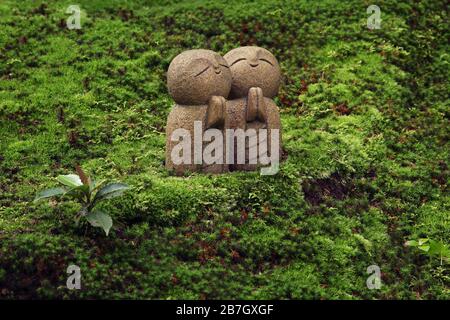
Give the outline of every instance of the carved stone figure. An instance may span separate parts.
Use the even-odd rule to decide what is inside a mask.
[[[223,112],[225,105],[225,97],[229,94],[231,86],[231,74],[228,65],[222,56],[210,50],[197,49],[183,52],[174,58],[169,66],[167,74],[167,82],[169,93],[176,102],[168,117],[166,129],[166,168],[174,170],[176,175],[181,175],[187,171],[196,172],[200,171],[218,173],[226,171],[226,166],[215,164],[206,167],[200,157],[200,161],[194,156],[198,154],[195,149],[202,140],[193,139],[196,135],[202,137],[205,129],[216,127],[221,128],[223,124]],[[180,140],[190,142],[190,163],[174,163],[174,156],[178,151],[176,147]],[[195,132],[194,125],[196,121],[200,122],[202,132]],[[178,129],[185,129],[176,131]]]
[[[278,92],[280,81],[280,69],[276,58],[267,50],[257,47],[242,47],[230,51],[223,57],[213,51],[200,49],[185,51],[173,59],[166,74],[169,93],[176,103],[169,115],[166,130],[167,137],[166,148],[166,167],[173,170],[178,176],[188,172],[200,172],[220,173],[232,170],[254,170],[260,165],[266,165],[258,155],[257,148],[264,148],[269,153],[271,149],[271,129],[281,130],[281,125],[278,109],[272,99]],[[202,150],[210,148],[213,143],[205,148],[205,141],[220,142],[212,154],[219,157],[223,156],[223,161],[216,163],[206,160],[202,156]],[[240,129],[248,133],[254,132],[253,136],[241,143],[226,134],[227,129]],[[231,145],[234,151],[231,156],[227,154],[227,150]],[[263,135],[261,129],[267,129],[267,135]]]
[[[258,165],[263,165],[258,157],[257,148],[266,147],[269,154],[270,152],[271,138],[271,130],[274,129],[280,130],[279,141],[280,146],[279,155],[281,151],[281,123],[278,108],[272,99],[277,95],[279,89],[281,77],[281,72],[277,59],[266,49],[254,46],[247,46],[234,49],[227,53],[224,57],[230,67],[232,75],[231,91],[227,102],[228,124],[230,128],[254,129],[256,133],[256,139],[248,139],[245,148],[245,164],[239,164],[235,154],[234,164],[230,165],[230,170],[255,170]],[[264,137],[260,136],[259,129],[266,129],[268,134]]]

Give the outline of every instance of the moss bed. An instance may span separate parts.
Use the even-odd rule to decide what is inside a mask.
[[[66,28],[68,1],[0,1],[0,299],[239,299],[450,299],[450,266],[405,245],[406,240],[424,237],[450,244],[449,149],[449,45],[448,6],[446,1],[376,1],[381,10],[381,29],[368,30],[366,10],[371,1],[164,1],[123,1],[77,0],[83,12],[80,31]],[[284,82],[276,101],[281,113],[284,143],[284,160],[277,176],[260,176],[258,172],[215,175],[194,174],[176,178],[164,169],[165,121],[173,103],[167,91],[165,73],[171,60],[182,50],[205,47],[223,54],[237,46],[254,44],[267,48],[280,60]],[[96,178],[125,182],[134,188],[124,196],[102,206],[115,219],[109,238],[98,228],[76,227],[73,220],[78,204],[53,200],[35,204],[32,200],[38,191],[56,185],[56,175],[72,173],[77,163]],[[81,266],[82,290],[66,289],[68,264]],[[382,288],[370,291],[366,285],[368,265],[381,267]]]

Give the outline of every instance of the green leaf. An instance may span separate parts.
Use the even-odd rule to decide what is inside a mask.
[[[112,221],[111,217],[107,214],[101,211],[97,210],[94,211],[86,215],[86,218],[91,225],[95,227],[101,227],[105,232],[107,236],[108,236],[110,228],[112,227]]]
[[[101,187],[106,181],[107,180],[102,180],[98,181],[92,180],[90,186],[90,191],[92,192]]]
[[[85,199],[89,194],[89,186],[85,185],[81,185],[67,191],[66,196],[68,196],[81,202],[85,202],[86,201]]]
[[[113,183],[105,186],[100,189],[95,196],[94,201],[95,202],[106,199],[117,197],[122,195],[124,191],[129,189],[129,186],[125,184],[121,183]]]
[[[83,184],[79,176],[74,174],[70,174],[68,175],[59,175],[57,178],[58,181],[63,184],[70,187],[77,187],[83,185]]]
[[[57,187],[58,188],[53,188],[45,190],[37,194],[34,200],[34,202],[36,202],[42,199],[56,196],[65,194],[67,190],[63,188]]]
[[[447,258],[445,259],[449,259],[450,257],[450,250],[446,245],[443,250],[441,252],[441,256]]]
[[[416,247],[420,244],[415,240],[410,240],[405,243],[406,246]]]
[[[434,255],[445,256],[445,253],[447,249],[444,243],[440,242],[441,241],[430,240],[430,248],[428,253],[431,255]]]
[[[426,252],[428,252],[430,248],[430,246],[428,245],[419,245],[418,248],[423,251]]]

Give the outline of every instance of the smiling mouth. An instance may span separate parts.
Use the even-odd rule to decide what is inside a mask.
[[[221,72],[221,70],[219,69],[217,70],[215,70],[216,75],[217,74],[220,74]]]
[[[250,66],[252,67],[256,67],[260,64],[251,64],[250,62]]]

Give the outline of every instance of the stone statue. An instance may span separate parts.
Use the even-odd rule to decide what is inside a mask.
[[[223,111],[225,107],[225,97],[229,94],[231,86],[231,73],[228,65],[222,56],[210,50],[197,49],[183,52],[174,58],[169,67],[167,74],[167,82],[169,93],[176,102],[168,117],[166,129],[166,168],[175,170],[175,174],[180,175],[187,171],[194,172],[201,171],[205,172],[220,173],[224,171],[224,165],[205,166],[199,156],[196,148],[203,148],[203,132],[209,128],[223,126]],[[177,146],[180,137],[183,142],[189,142],[189,163],[174,163],[174,154],[178,153]],[[195,132],[195,121],[201,124],[201,132]],[[192,144],[192,137],[201,136],[200,143],[197,138]]]
[[[257,47],[242,47],[230,51],[223,57],[213,51],[200,49],[185,51],[173,59],[166,74],[169,93],[176,103],[169,115],[166,130],[167,137],[166,150],[166,167],[179,175],[189,172],[199,172],[220,173],[237,170],[254,170],[261,165],[267,165],[269,160],[263,161],[256,151],[260,148],[272,152],[271,141],[276,141],[281,149],[279,130],[281,126],[278,108],[271,99],[278,93],[280,82],[280,69],[276,58],[267,50]],[[248,133],[248,138],[243,138],[243,143],[239,143],[235,136],[228,136],[227,132],[239,129]],[[210,162],[206,156],[208,151],[213,150],[212,155],[222,161]],[[212,141],[209,146],[205,146],[207,141]],[[277,131],[277,135],[272,135],[272,131]],[[228,153],[230,146],[233,151]],[[280,150],[276,149],[277,157]],[[261,134],[266,130],[267,135]]]
[[[260,160],[258,156],[257,148],[266,147],[268,152],[272,149],[270,148],[271,140],[271,129],[281,130],[281,124],[278,109],[272,99],[277,95],[280,84],[281,76],[280,68],[277,60],[268,50],[254,46],[247,46],[234,49],[223,56],[230,66],[232,77],[231,91],[227,103],[227,108],[230,128],[242,128],[247,130],[254,129],[256,134],[255,139],[249,138],[245,144],[245,164],[240,164],[235,154],[234,163],[230,165],[230,170],[254,170],[260,165],[264,165]],[[268,134],[264,137],[259,135],[259,129],[266,129]],[[246,112],[246,120],[242,120],[242,112]],[[281,147],[281,134],[278,138]],[[234,150],[238,150],[235,145]]]

